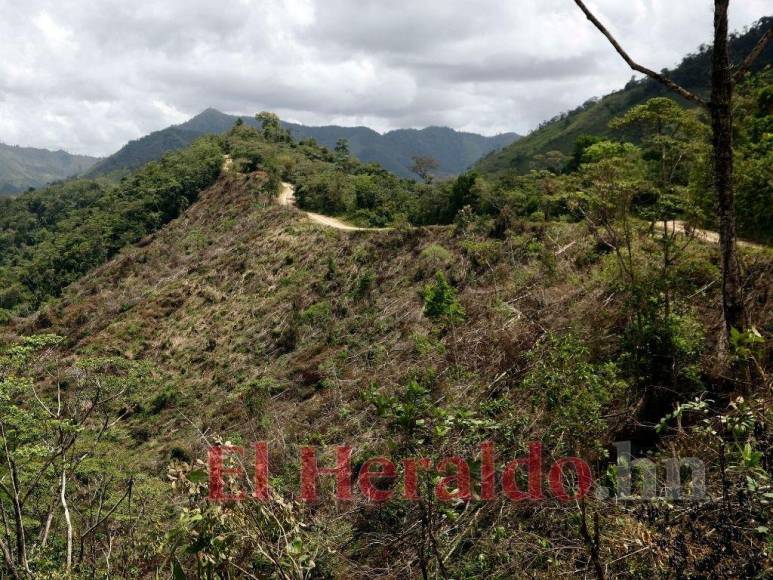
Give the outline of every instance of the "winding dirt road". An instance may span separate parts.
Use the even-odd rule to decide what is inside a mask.
[[[349,225],[339,219],[311,212],[303,212],[311,221],[323,226],[329,227],[343,231],[383,231],[389,228],[364,228]],[[277,199],[279,205],[286,206],[295,207],[296,203],[293,185],[283,182],[279,195]]]
[[[339,219],[311,212],[303,212],[311,221],[320,225],[343,231],[386,231],[392,228],[365,228],[349,225]],[[669,223],[675,231],[686,235],[690,233],[697,239],[708,243],[719,244],[719,233],[691,227],[685,222],[677,220]],[[282,182],[280,191],[277,201],[280,206],[295,207],[296,202],[293,184]],[[224,171],[232,171],[234,166],[233,161],[229,155],[224,155]],[[764,248],[764,245],[738,240],[738,245],[742,247],[755,248]],[[659,222],[658,227],[663,230],[663,224]]]
[[[365,228],[352,226],[338,219],[331,217],[311,212],[303,212],[311,221],[323,226],[333,228],[338,230],[351,232],[356,231],[385,231],[391,228]],[[294,185],[282,181],[280,193],[277,199],[278,204],[282,206],[295,207],[296,203],[294,192]],[[229,172],[234,171],[234,163],[232,157],[228,154],[224,155],[223,172]]]

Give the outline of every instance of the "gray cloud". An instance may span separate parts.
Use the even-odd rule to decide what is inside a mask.
[[[632,74],[569,0],[287,0],[164,0],[98,0],[88,3],[76,0],[0,0],[0,142],[107,155],[130,139],[183,120],[210,106],[243,115],[270,108],[289,120],[310,124],[366,124],[379,130],[440,124],[490,134],[503,131],[526,132],[543,120],[624,84]],[[676,64],[684,54],[711,38],[711,5],[704,0],[597,0],[590,2],[635,57],[656,69]],[[746,0],[732,4],[732,26],[739,29],[766,14],[769,0]]]

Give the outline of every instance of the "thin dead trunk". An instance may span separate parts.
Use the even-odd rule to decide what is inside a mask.
[[[709,109],[712,119],[715,180],[715,186],[720,222],[720,242],[723,282],[722,286],[723,298],[722,303],[726,340],[732,328],[744,330],[745,322],[739,266],[736,245],[736,230],[733,185],[733,127],[732,100],[734,87],[751,69],[754,62],[764,50],[773,35],[773,29],[768,29],[752,51],[735,71],[731,67],[728,48],[728,22],[727,13],[730,0],[715,0],[714,39],[712,70],[712,94],[710,103],[663,75],[640,65],[631,58],[613,36],[586,6],[582,0],[574,0],[585,15],[609,41],[618,53],[633,70],[640,72],[657,81],[682,97]]]
[[[0,550],[2,551],[3,557],[6,563],[6,567],[14,579],[18,580],[20,577],[18,572],[13,561],[13,557],[9,548],[7,544],[2,540],[0,540]]]
[[[737,256],[733,177],[733,120],[732,105],[733,83],[728,48],[728,10],[729,0],[715,0],[714,40],[712,72],[712,94],[710,107],[713,135],[713,154],[715,186],[717,196],[720,225],[720,247],[721,251],[723,311],[726,330],[728,337],[732,328],[740,330],[744,328],[743,302],[741,296],[740,270]]]
[[[61,503],[64,513],[67,530],[67,545],[66,568],[68,574],[71,570],[72,566],[73,544],[73,529],[69,509],[66,498],[66,469],[63,464],[61,479],[61,492],[60,497]]]
[[[22,511],[20,499],[20,487],[18,473],[15,461],[13,459],[10,452],[4,424],[0,420],[0,436],[3,440],[4,452],[6,459],[6,463],[10,473],[11,490],[5,489],[6,494],[10,497],[12,504],[14,519],[14,524],[16,531],[16,543],[18,563],[25,570],[29,571],[26,549],[26,542]]]
[[[40,547],[43,550],[47,545],[49,536],[54,517],[54,513],[56,508],[56,500],[55,498],[47,515],[45,526],[41,534]]]

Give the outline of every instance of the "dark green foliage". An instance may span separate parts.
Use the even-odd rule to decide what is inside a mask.
[[[566,167],[566,171],[571,173],[578,170],[583,161],[586,150],[591,146],[603,140],[602,137],[595,135],[582,135],[575,140],[571,158]]]
[[[622,360],[629,373],[639,385],[667,390],[666,399],[683,398],[700,387],[699,365],[701,353],[705,345],[703,333],[700,327],[688,314],[673,314],[663,302],[664,293],[656,287],[667,282],[659,277],[650,288],[640,288],[634,293],[631,320],[623,334],[624,353]]]
[[[470,172],[457,178],[453,186],[451,198],[450,213],[452,218],[464,207],[469,206],[474,210],[478,209],[480,201],[474,188],[478,177],[476,173]]]
[[[217,139],[209,138],[200,141],[184,151],[169,155],[122,180],[117,186],[95,181],[74,181],[25,194],[17,199],[0,202],[0,289],[0,307],[11,310],[34,309],[91,269],[103,263],[126,245],[133,243],[176,217],[195,200],[199,192],[213,182],[219,174],[222,163],[222,150]]]
[[[773,90],[773,70],[769,69],[758,75],[750,77],[737,89],[734,107],[736,133],[734,143],[735,154],[734,163],[736,225],[740,237],[770,243],[773,239],[773,149],[773,110],[770,103]],[[706,144],[704,153],[694,165],[690,178],[690,200],[698,208],[701,225],[707,228],[717,230],[719,225],[718,221],[709,146]]]
[[[773,100],[773,70],[768,70],[765,74],[752,77],[742,89],[739,97],[740,105],[736,110],[736,116],[740,130],[736,142],[737,154],[736,161],[736,218],[740,235],[770,243],[773,239]]]

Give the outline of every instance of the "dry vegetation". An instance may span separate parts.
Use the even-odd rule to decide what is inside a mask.
[[[685,416],[677,431],[656,435],[652,423],[701,391],[681,379],[674,384],[685,392],[665,394],[654,385],[644,389],[622,372],[625,293],[615,281],[616,263],[579,224],[517,222],[495,239],[486,220],[455,226],[344,233],[310,224],[293,208],[278,207],[265,189],[265,173],[227,174],[181,217],[67,289],[62,299],[12,328],[18,334],[56,333],[65,337],[67,355],[110,355],[152,363],[152,379],[136,397],[116,440],[131,451],[128,471],[136,472],[162,505],[149,504],[148,534],[167,532],[165,552],[124,564],[126,576],[207,569],[236,578],[248,569],[259,577],[540,577],[618,575],[651,577],[755,575],[771,568],[771,550],[758,518],[767,510],[743,487],[747,472],[728,473],[728,448],[691,429],[705,417]],[[706,502],[512,502],[392,503],[377,507],[362,500],[306,506],[298,502],[298,446],[353,444],[356,462],[383,453],[397,460],[414,455],[474,457],[482,440],[495,440],[503,460],[525,456],[528,442],[543,440],[550,455],[580,454],[601,477],[608,470],[610,443],[628,437],[639,441],[640,451],[663,457],[699,456],[708,463],[709,497]],[[703,340],[693,362],[700,381],[715,393],[707,417],[724,412],[739,394],[747,396],[743,412],[753,414],[755,444],[771,462],[770,387],[760,375],[766,360],[743,381],[732,383],[713,373],[714,339],[719,334],[717,248],[695,241],[680,262],[677,295]],[[269,441],[273,486],[283,503],[223,507],[206,504],[204,483],[184,480],[212,442],[248,443]],[[744,248],[747,296],[756,327],[770,331],[770,251]],[[457,289],[465,320],[434,321],[424,315],[423,291],[439,271]],[[635,235],[643,272],[656,271],[655,242],[645,229]],[[179,547],[207,535],[228,537],[227,547],[209,544],[195,555]],[[177,519],[185,506],[205,515],[203,523]],[[590,376],[605,378],[595,391],[583,383]],[[168,466],[178,483],[175,491],[168,483]],[[559,377],[554,381],[543,372],[546,363]]]

